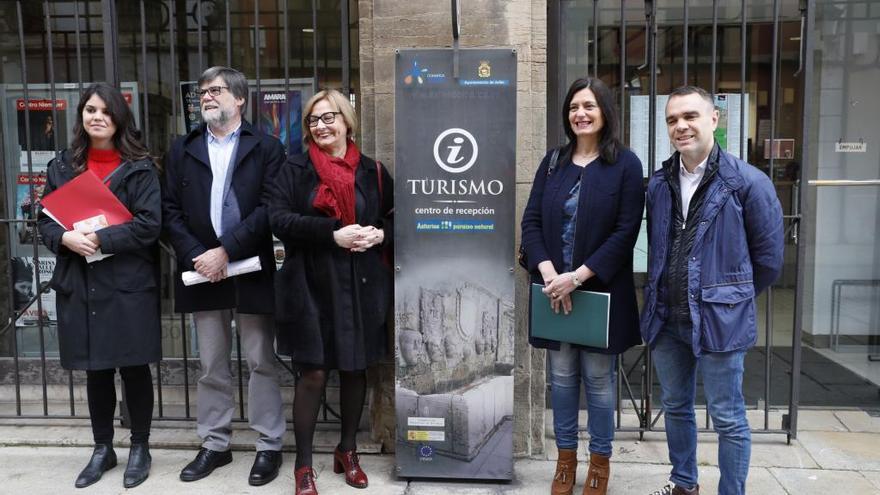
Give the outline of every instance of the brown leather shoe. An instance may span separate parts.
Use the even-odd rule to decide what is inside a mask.
[[[588,469],[588,474],[583,491],[583,495],[606,495],[607,491],[608,482],[610,474],[610,458],[595,453],[591,453]]]
[[[365,488],[369,485],[367,476],[359,465],[359,457],[355,450],[345,451],[341,451],[338,446],[334,452],[334,473],[345,473],[345,480],[348,485],[357,488]]]
[[[577,464],[577,450],[559,449],[556,469],[551,488],[551,495],[571,495],[575,483]]]
[[[318,493],[315,482],[316,474],[311,466],[303,466],[303,467],[296,469],[294,473],[295,481],[295,495],[318,495]]]

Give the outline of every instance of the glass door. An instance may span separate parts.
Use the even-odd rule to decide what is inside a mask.
[[[880,73],[877,26],[880,19],[880,0],[846,2],[826,0],[816,0],[813,18],[808,25],[811,78],[807,83],[812,86],[807,103],[809,128],[805,135],[811,148],[805,155],[804,191],[801,195],[803,233],[800,250],[803,269],[799,298],[801,341],[803,348],[800,379],[800,404],[805,406],[852,407],[880,410],[880,347],[880,189],[880,128],[877,124],[880,102],[875,93]]]

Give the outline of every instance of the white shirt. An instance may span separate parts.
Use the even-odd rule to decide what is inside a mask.
[[[694,173],[688,172],[680,158],[679,178],[683,219],[686,221],[688,216],[689,204],[703,177],[707,166],[708,156],[695,168]]]
[[[233,154],[236,150],[241,129],[241,124],[235,130],[221,138],[214,135],[208,126],[206,136],[209,159],[213,177],[211,186],[210,205],[210,216],[213,227],[218,238],[222,235],[222,214],[227,172],[233,158]]]

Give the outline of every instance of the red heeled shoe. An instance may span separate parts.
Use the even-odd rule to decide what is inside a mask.
[[[318,493],[315,481],[317,476],[311,466],[304,466],[294,471],[295,481],[296,495],[318,495]]]
[[[334,473],[345,473],[346,484],[355,488],[365,488],[369,485],[367,476],[361,468],[359,464],[359,457],[355,450],[352,450],[343,452],[337,447],[334,453]]]

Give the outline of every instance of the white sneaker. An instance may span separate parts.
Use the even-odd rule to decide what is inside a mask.
[[[699,485],[697,485],[691,489],[684,488],[684,487],[675,485],[670,479],[665,486],[660,489],[650,493],[649,495],[699,495]]]

